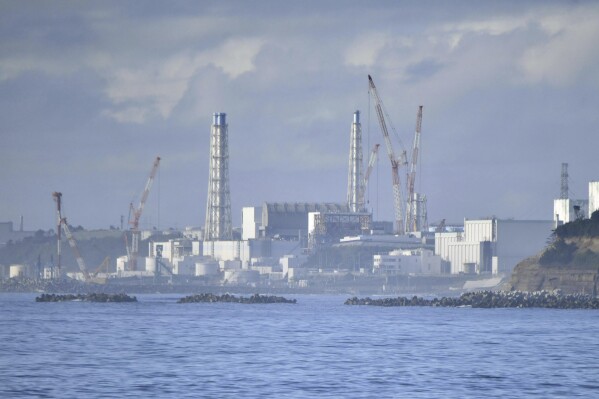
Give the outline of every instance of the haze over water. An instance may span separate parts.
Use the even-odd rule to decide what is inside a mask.
[[[224,303],[202,304],[175,304],[182,295],[139,295],[139,303],[129,304],[69,302],[63,303],[34,303],[35,294],[0,294],[0,397],[232,397],[297,397],[350,397],[354,398],[423,397],[597,397],[599,385],[596,380],[599,348],[596,331],[599,320],[599,312],[586,310],[431,308],[379,308],[342,305],[346,296],[297,296],[297,305],[247,305]]]

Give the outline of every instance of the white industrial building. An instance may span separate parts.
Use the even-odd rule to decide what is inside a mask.
[[[591,216],[593,212],[599,210],[599,181],[590,181],[589,184],[589,189],[588,212],[588,217],[592,217]]]
[[[563,224],[568,223],[580,218],[585,218],[589,216],[586,213],[589,208],[589,200],[561,199],[554,199],[554,210],[553,214],[554,220],[554,226],[556,227]]]
[[[443,272],[442,267],[443,262],[440,256],[436,255],[430,250],[420,248],[412,250],[396,250],[392,251],[387,254],[378,254],[373,256],[373,273],[378,274],[413,274],[438,275]]]
[[[502,220],[494,218],[479,220],[465,220],[463,233],[457,232],[435,233],[435,254],[440,255],[443,260],[450,262],[452,274],[471,273],[509,274],[518,262],[537,253],[545,247],[554,225],[554,221],[534,221]]]
[[[256,239],[261,237],[260,233],[260,229],[262,225],[262,207],[242,207],[242,240]]]
[[[417,234],[405,235],[373,235],[368,235],[350,236],[340,239],[339,245],[346,246],[354,245],[363,246],[387,246],[391,248],[414,249],[424,246],[425,242],[422,237]]]
[[[265,202],[261,207],[244,207],[242,210],[242,239],[246,240],[256,238],[269,238],[274,237],[295,240],[299,240],[308,235],[308,213],[313,212],[336,213],[346,213],[350,212],[348,205],[344,204],[328,203],[269,203]]]
[[[176,274],[186,274],[193,275],[198,268],[198,263],[203,264],[210,260],[219,262],[222,270],[231,268],[240,269],[247,269],[256,260],[268,260],[272,263],[276,263],[281,257],[293,255],[300,256],[302,249],[297,241],[289,241],[265,239],[236,240],[226,241],[194,241],[186,239],[174,239],[162,242],[149,242],[149,259],[161,258],[164,263]],[[232,262],[239,265],[239,267],[227,267]],[[199,266],[202,271],[204,268]],[[117,259],[117,268],[119,263]],[[146,260],[146,263],[152,261]]]

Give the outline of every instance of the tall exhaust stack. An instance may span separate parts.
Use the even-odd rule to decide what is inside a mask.
[[[561,172],[561,176],[560,199],[567,199],[569,198],[569,194],[568,179],[569,178],[568,171],[568,163],[562,163]]]
[[[213,123],[211,129],[210,147],[209,178],[205,230],[205,241],[232,240],[232,227],[229,182],[228,162],[229,158],[228,145],[228,127],[225,113],[214,113],[213,118]]]
[[[348,184],[347,201],[349,208],[352,212],[360,212],[364,210],[364,205],[363,166],[362,137],[359,111],[355,111],[353,115],[353,122],[351,126],[349,159]]]

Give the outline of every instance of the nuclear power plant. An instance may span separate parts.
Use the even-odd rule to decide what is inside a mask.
[[[54,193],[57,216],[57,264],[43,274],[49,279],[63,275],[61,241],[63,233],[75,255],[80,272],[70,272],[71,277],[89,282],[108,281],[112,278],[147,278],[156,281],[191,278],[201,284],[238,285],[305,288],[335,280],[339,273],[368,280],[393,276],[509,275],[518,261],[542,249],[553,228],[577,219],[589,217],[599,206],[599,182],[589,182],[589,199],[570,199],[568,184],[568,163],[562,164],[560,196],[554,200],[553,217],[546,220],[517,220],[491,217],[464,219],[463,223],[449,224],[444,219],[434,226],[429,226],[426,195],[419,189],[423,112],[423,105],[416,107],[416,124],[410,152],[403,148],[372,77],[368,76],[369,90],[379,129],[368,137],[375,144],[364,151],[360,110],[347,114],[349,146],[347,162],[347,190],[345,201],[333,202],[294,201],[276,202],[265,198],[258,204],[242,204],[240,228],[233,228],[232,220],[229,157],[229,140],[235,140],[237,131],[229,132],[226,112],[214,113],[209,131],[208,177],[204,226],[173,232],[142,231],[139,227],[140,218],[161,159],[156,157],[138,206],[130,205],[129,229],[123,232],[127,254],[116,259],[116,271],[111,273],[105,265],[90,273],[77,247],[76,236],[70,231],[62,209],[60,192]],[[382,168],[388,170],[389,182],[392,195],[381,200],[393,205],[394,217],[391,221],[374,220],[369,197],[369,184],[381,147],[385,148],[388,162],[380,162]],[[139,244],[144,238],[148,256],[141,255]],[[24,265],[13,265],[15,270],[26,270]]]

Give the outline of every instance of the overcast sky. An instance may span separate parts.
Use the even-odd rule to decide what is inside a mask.
[[[0,1],[0,220],[17,222],[23,214],[26,229],[51,228],[56,223],[51,192],[62,191],[65,214],[72,224],[92,228],[118,226],[132,199],[138,202],[156,155],[163,159],[140,226],[166,228],[204,225],[205,218],[210,124],[213,112],[227,112],[230,146],[230,184],[234,225],[240,224],[241,207],[276,201],[345,202],[350,128],[354,109],[362,112],[365,157],[374,143],[384,143],[368,94],[367,75],[371,73],[404,148],[411,146],[418,104],[424,105],[420,175],[417,190],[427,195],[429,222],[489,216],[524,219],[552,219],[552,199],[559,196],[561,162],[570,163],[570,188],[574,198],[588,198],[588,180],[599,180],[599,2],[577,1],[221,1],[138,2]],[[393,219],[390,164],[382,147],[368,194],[377,219]]]

